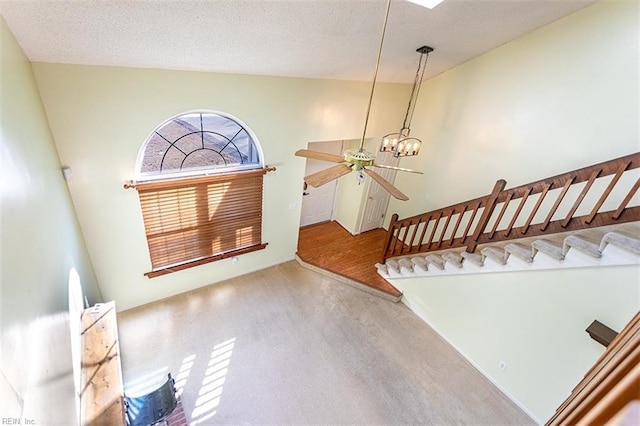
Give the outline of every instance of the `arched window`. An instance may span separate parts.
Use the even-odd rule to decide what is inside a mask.
[[[148,137],[139,153],[137,163],[137,178],[143,180],[161,177],[195,175],[205,172],[228,172],[232,170],[241,170],[263,168],[262,153],[254,135],[238,120],[228,115],[219,112],[197,111],[182,114],[167,120],[155,129]]]
[[[264,168],[260,145],[251,131],[237,119],[221,112],[197,111],[182,114],[165,121],[150,134],[140,149],[136,166],[136,181],[130,184],[138,190],[152,266],[152,270],[144,275],[152,277],[225,258],[265,248],[267,244],[261,241],[263,174],[274,169]]]

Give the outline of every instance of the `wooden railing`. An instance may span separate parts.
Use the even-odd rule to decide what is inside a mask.
[[[505,189],[506,181],[498,180],[489,195],[400,220],[396,213],[392,216],[382,256],[382,262],[391,257],[455,248],[466,247],[467,252],[474,252],[478,245],[515,239],[636,221],[640,221],[640,203],[636,197],[640,184],[638,169],[640,165],[640,152],[509,189]]]
[[[637,424],[639,410],[637,406],[640,401],[640,311],[616,337],[578,385],[574,388],[571,394],[560,406],[546,424],[548,426],[571,425],[626,425]]]

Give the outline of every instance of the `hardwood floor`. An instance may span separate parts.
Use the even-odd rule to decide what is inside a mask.
[[[400,297],[402,293],[381,277],[376,271],[375,264],[380,258],[387,232],[383,229],[377,229],[357,235],[352,235],[335,221],[331,221],[300,228],[297,255],[304,262],[357,282],[373,289],[395,297]]]

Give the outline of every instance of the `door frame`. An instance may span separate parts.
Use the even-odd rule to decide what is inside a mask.
[[[316,141],[307,143],[307,149],[331,153],[337,155],[341,155],[344,148],[344,141],[340,140],[331,140],[327,141]],[[337,182],[334,186],[333,193],[331,199],[332,200],[331,211],[329,219],[331,221],[335,220],[336,216],[336,206],[338,191]],[[326,147],[329,144],[334,144],[339,145],[339,151],[333,150],[313,149],[314,144],[317,148],[318,144],[325,144]],[[305,195],[303,195],[302,194],[300,216],[300,227],[307,226],[311,226],[317,223],[322,223],[320,222],[315,222],[310,224],[302,225],[303,215],[304,210],[303,205],[305,202]],[[307,172],[307,163],[310,159],[306,159],[305,166],[305,177]],[[305,190],[303,188],[303,194],[304,194]],[[314,161],[321,161],[319,160],[311,160]]]
[[[358,222],[358,233],[367,232],[362,230],[364,225],[364,220],[367,213],[367,209],[371,206],[370,201],[371,200],[370,196],[373,179],[367,179],[365,194],[362,202],[363,204],[360,210],[360,216]],[[399,157],[395,157],[392,152],[377,152],[376,155],[375,163],[397,167],[399,163]],[[388,192],[384,191],[386,194],[383,211],[384,217],[381,218],[380,225],[375,229],[383,227],[391,196]],[[388,179],[389,183],[394,184],[397,171],[392,174],[392,179]]]

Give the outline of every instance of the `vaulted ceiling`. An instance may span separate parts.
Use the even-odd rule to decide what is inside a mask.
[[[386,0],[153,0],[73,0],[40,1],[36,0],[0,0],[0,12],[29,59],[34,62],[47,62],[204,71],[232,73],[371,81],[384,17]],[[426,78],[438,74],[591,4],[597,0],[446,0],[431,10],[404,0],[392,0],[378,80],[392,82],[412,82],[417,68],[419,46],[428,45],[436,49],[429,57]]]

